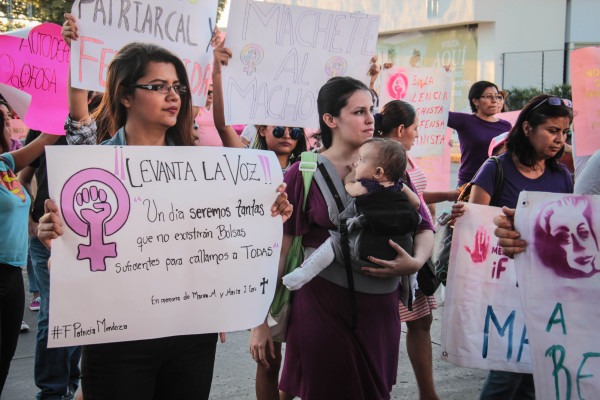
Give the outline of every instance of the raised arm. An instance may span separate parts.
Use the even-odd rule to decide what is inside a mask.
[[[58,140],[59,136],[41,133],[40,136],[27,145],[20,149],[10,153],[14,159],[15,165],[14,173],[16,173],[27,166],[43,153],[46,145],[52,145]]]
[[[214,123],[223,143],[224,147],[244,148],[245,147],[241,140],[233,128],[225,123],[224,103],[223,99],[222,70],[222,65],[228,65],[229,58],[231,58],[232,54],[230,50],[224,47],[224,43],[222,41],[214,51],[213,86],[213,113]]]
[[[68,96],[69,114],[72,120],[77,121],[82,121],[89,118],[88,106],[87,99],[88,91],[86,90],[72,87],[71,82],[71,73],[69,65],[68,88]],[[63,23],[61,33],[68,46],[71,47],[71,40],[79,40],[78,29],[75,17],[68,13],[64,13],[65,22]]]

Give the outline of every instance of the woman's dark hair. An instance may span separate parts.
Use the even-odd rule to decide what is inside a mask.
[[[407,157],[405,148],[402,144],[393,140],[381,138],[372,138],[364,142],[362,146],[369,144],[377,147],[377,155],[379,162],[375,167],[380,167],[384,170],[384,174],[391,182],[396,182],[404,176],[407,164]]]
[[[473,113],[477,112],[477,108],[473,102],[473,99],[477,99],[481,97],[486,89],[490,87],[494,87],[498,92],[498,87],[494,83],[487,81],[478,81],[472,85],[469,91],[468,96],[470,106]]]
[[[303,134],[302,137],[297,140],[296,146],[292,152],[289,156],[290,163],[294,163],[295,161],[299,160],[302,152],[307,151],[307,146],[306,141],[305,132],[304,128],[297,128],[301,129]],[[254,143],[252,148],[264,150],[269,150],[267,145],[266,138],[260,134],[261,129],[266,129],[268,125],[257,125],[257,131]]]
[[[93,115],[96,121],[98,130],[98,143],[114,135],[118,129],[125,125],[127,118],[127,110],[121,102],[122,98],[128,95],[134,95],[134,90],[131,86],[146,74],[149,62],[162,62],[174,65],[180,84],[188,86],[188,92],[180,94],[181,103],[175,126],[167,128],[166,135],[175,145],[193,145],[191,134],[192,128],[192,120],[191,116],[192,106],[187,73],[181,60],[171,52],[159,46],[150,43],[132,42],[120,49],[108,67],[105,93],[99,106]]]
[[[369,88],[362,82],[356,79],[349,77],[333,77],[323,85],[319,91],[317,99],[317,105],[319,117],[320,132],[318,137],[321,141],[323,146],[328,149],[331,146],[333,139],[331,130],[323,120],[324,114],[329,114],[335,117],[339,117],[341,110],[347,105],[349,97],[356,91],[363,90],[370,93]]]
[[[568,196],[558,201],[551,203],[544,207],[536,219],[536,223],[534,229],[534,246],[539,257],[543,264],[554,271],[556,275],[567,278],[579,278],[588,277],[598,272],[594,269],[587,273],[581,270],[573,268],[569,265],[566,252],[561,243],[562,241],[560,237],[552,235],[552,229],[550,225],[550,218],[555,214],[558,209],[563,208],[567,210],[571,210],[581,202],[585,202],[586,206],[583,212],[584,217],[588,223],[592,237],[598,246],[598,240],[593,229],[591,202],[586,198],[575,196]]]
[[[570,124],[573,120],[573,110],[561,102],[560,105],[552,105],[546,100],[551,97],[556,97],[546,94],[541,94],[530,100],[524,107],[520,113],[506,140],[506,149],[516,155],[520,163],[530,168],[534,166],[536,162],[536,152],[528,137],[525,134],[523,127],[524,122],[528,122],[532,129],[536,129],[540,125],[544,124],[549,118],[567,117]],[[546,167],[554,171],[562,171],[559,165],[559,161],[564,151],[564,146],[552,157],[545,160]]]
[[[390,134],[392,130],[402,125],[407,128],[415,122],[416,116],[416,112],[413,106],[406,102],[399,100],[394,100],[389,102],[382,108],[381,112],[375,115],[375,127],[374,125],[375,134],[385,138]]]
[[[0,112],[0,127],[1,127],[3,131],[1,135],[0,136],[0,145],[1,149],[0,153],[5,153],[10,151],[10,144],[6,139],[4,134],[5,124],[6,123],[5,116],[3,112]]]
[[[102,93],[97,93],[92,96],[88,96],[88,111],[91,115],[98,108],[102,100],[104,94]],[[94,92],[89,92],[92,93]]]

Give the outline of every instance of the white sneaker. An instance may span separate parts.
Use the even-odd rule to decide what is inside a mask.
[[[20,331],[21,333],[26,332],[28,332],[30,328],[28,324],[24,321],[22,321]]]

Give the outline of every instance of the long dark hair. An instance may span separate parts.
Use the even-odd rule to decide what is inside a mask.
[[[1,127],[3,131],[1,135],[0,142],[1,149],[1,153],[5,153],[10,151],[10,144],[6,139],[4,135],[4,131],[6,122],[5,116],[3,112],[0,112],[0,127]]]
[[[391,132],[394,129],[402,125],[407,128],[415,122],[416,116],[416,112],[413,106],[410,104],[401,100],[394,100],[389,102],[383,107],[379,113],[374,115],[375,123],[374,129],[376,135],[383,137],[387,137]]]
[[[303,134],[297,141],[297,143],[294,149],[290,154],[288,160],[289,158],[290,163],[294,163],[295,161],[299,160],[302,152],[307,151],[307,146],[306,141],[305,132],[304,128],[297,128],[302,130]],[[266,138],[260,134],[261,129],[266,129],[268,125],[257,125],[257,131],[254,143],[252,148],[264,150],[269,150],[267,145]]]
[[[188,92],[180,94],[181,104],[175,126],[167,128],[166,135],[175,145],[193,145],[191,134],[192,129],[191,106],[192,106],[187,73],[182,62],[176,55],[161,47],[150,43],[132,42],[120,49],[108,67],[106,91],[98,108],[93,115],[97,123],[98,143],[115,134],[118,129],[125,125],[127,118],[127,110],[121,102],[122,98],[128,95],[132,95],[134,90],[131,85],[146,74],[149,62],[162,62],[174,65],[180,84],[188,86]]]
[[[551,118],[568,117],[570,124],[573,120],[573,114],[572,109],[562,103],[557,106],[549,104],[547,99],[551,97],[556,97],[546,94],[542,94],[533,98],[524,106],[517,119],[506,140],[506,149],[516,155],[520,163],[530,168],[534,166],[536,162],[536,152],[528,137],[525,134],[523,127],[524,122],[528,122],[533,130],[544,123]],[[545,166],[554,171],[562,171],[558,161],[564,152],[564,146],[552,157],[545,160]]]
[[[480,98],[485,90],[490,87],[494,87],[498,92],[498,87],[494,83],[487,81],[478,81],[472,85],[469,91],[468,96],[470,106],[473,113],[477,112],[477,108],[473,102],[473,99],[477,99]]]
[[[321,140],[323,147],[328,148],[331,146],[333,139],[331,130],[323,120],[324,114],[329,114],[335,117],[339,117],[341,110],[347,105],[349,97],[355,92],[359,90],[363,90],[370,92],[369,88],[362,82],[356,79],[349,77],[333,77],[323,85],[319,91],[317,101],[317,105],[319,117],[320,132],[316,137]]]

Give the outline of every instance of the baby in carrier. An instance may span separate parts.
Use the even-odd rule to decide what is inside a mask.
[[[392,261],[397,255],[396,251],[388,244],[390,238],[412,255],[413,236],[421,219],[417,211],[421,204],[418,196],[402,183],[401,178],[404,174],[407,164],[406,151],[400,143],[387,139],[375,138],[366,141],[359,149],[359,160],[354,163],[354,169],[344,178],[345,189],[353,199],[339,217],[346,219],[352,264],[366,266],[379,267],[369,261],[369,257]],[[283,278],[283,284],[291,290],[297,290],[316,276],[337,258],[343,265],[342,238],[340,232],[331,230],[331,235],[301,266]]]

